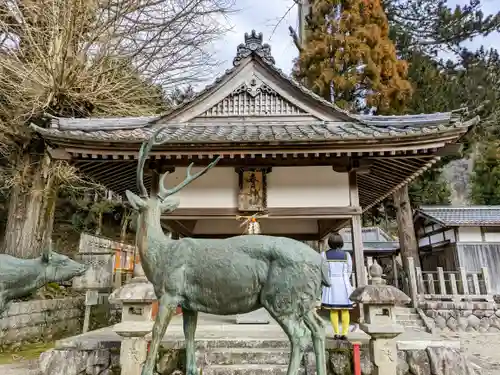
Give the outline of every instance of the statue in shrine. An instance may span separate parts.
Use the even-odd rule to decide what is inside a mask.
[[[330,286],[324,286],[322,292],[322,308],[330,311],[330,319],[334,332],[335,338],[345,339],[349,330],[350,320],[350,310],[353,306],[349,298],[353,290],[350,280],[352,272],[352,260],[351,255],[347,252],[342,250],[344,243],[341,235],[337,232],[332,232],[328,238],[328,243],[329,249],[321,254],[328,263]],[[339,311],[341,316],[342,333],[340,336],[339,323]]]
[[[323,322],[314,309],[322,287],[330,285],[327,263],[315,250],[300,242],[288,238],[267,236],[258,234],[244,235],[223,239],[184,238],[177,240],[165,236],[160,222],[162,212],[173,212],[179,205],[179,199],[172,196],[216,165],[220,157],[196,174],[191,174],[191,165],[187,170],[187,177],[175,187],[167,189],[164,184],[166,175],[160,176],[158,188],[149,195],[144,185],[143,170],[149,152],[157,142],[157,137],[164,128],[159,128],[147,142],[143,143],[139,155],[137,178],[141,197],[127,190],[126,195],[133,208],[140,212],[138,231],[138,248],[145,275],[152,284],[159,302],[159,308],[153,328],[151,345],[141,375],[153,375],[161,341],[178,305],[182,306],[185,341],[186,375],[197,375],[195,337],[198,312],[220,315],[246,314],[264,307],[280,325],[287,335],[291,344],[290,360],[287,375],[297,375],[306,349],[312,336],[318,375],[326,375],[325,334]]]

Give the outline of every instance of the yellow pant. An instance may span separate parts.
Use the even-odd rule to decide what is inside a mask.
[[[341,314],[342,333],[343,337],[347,335],[350,323],[350,315],[348,310],[340,310]],[[335,336],[339,334],[339,310],[331,310],[330,313],[330,318],[331,322],[334,332]]]

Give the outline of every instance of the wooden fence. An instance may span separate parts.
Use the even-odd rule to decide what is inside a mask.
[[[408,279],[407,292],[415,303],[425,300],[449,300],[453,301],[462,300],[493,301],[493,295],[489,277],[488,269],[484,266],[480,272],[472,272],[468,271],[463,267],[459,267],[457,271],[446,271],[441,267],[437,267],[437,271],[424,271],[419,267],[415,267],[413,258],[408,258],[410,273]]]

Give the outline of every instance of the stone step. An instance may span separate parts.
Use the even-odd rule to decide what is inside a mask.
[[[285,375],[287,372],[288,365],[259,365],[253,364],[243,365],[213,365],[202,368],[202,374],[205,375]],[[304,375],[304,369],[300,368],[298,374],[300,375]]]
[[[414,307],[408,306],[395,306],[395,310],[417,310]]]
[[[241,337],[243,338],[227,339],[219,339],[195,340],[195,346],[197,350],[213,349],[226,348],[224,349],[233,348],[266,348],[289,349],[290,345],[288,339],[252,339]],[[173,344],[164,344],[164,347],[169,348],[184,348],[184,342],[183,340]]]
[[[425,325],[423,321],[419,320],[398,320],[398,322],[399,324],[404,326],[405,327],[414,326],[421,327],[425,327]]]
[[[287,365],[290,351],[284,348],[221,348],[219,349],[210,349],[206,351],[198,353],[198,366],[202,367],[213,364],[222,365]]]
[[[419,314],[417,313],[397,313],[396,315],[396,319],[399,320],[421,320],[421,318]]]

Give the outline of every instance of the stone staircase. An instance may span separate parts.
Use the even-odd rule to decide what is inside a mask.
[[[424,322],[418,313],[415,308],[405,307],[396,307],[396,318],[399,324],[405,327],[405,331],[418,331],[427,332],[427,329]]]
[[[289,345],[288,341],[280,340],[249,340],[245,341],[235,340],[224,340],[214,346],[210,345],[207,347],[199,348],[197,352],[197,367],[202,370],[202,375],[277,375],[286,374],[288,365],[289,355]],[[300,369],[300,374],[304,374],[304,369]]]

